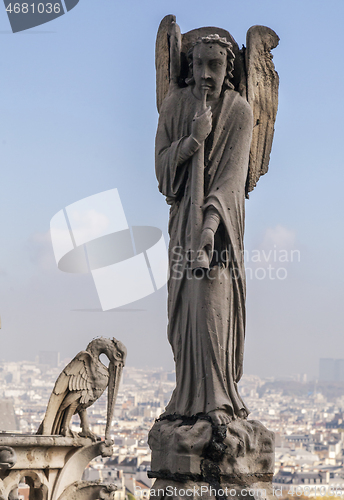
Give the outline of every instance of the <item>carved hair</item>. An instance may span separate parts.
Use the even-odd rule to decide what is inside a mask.
[[[196,83],[193,76],[193,53],[195,46],[201,43],[209,44],[210,43],[216,43],[227,50],[227,73],[224,80],[223,86],[223,90],[228,89],[234,89],[234,85],[229,81],[233,78],[234,62],[235,56],[232,50],[232,44],[225,39],[227,38],[221,37],[217,34],[212,34],[203,37],[199,37],[189,50],[187,56],[189,61],[189,65],[191,76],[184,81],[189,85]]]

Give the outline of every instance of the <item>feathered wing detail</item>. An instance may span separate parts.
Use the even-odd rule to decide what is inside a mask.
[[[44,419],[37,433],[47,435],[60,434],[64,410],[75,401],[80,400],[80,403],[87,403],[94,398],[93,394],[92,383],[93,377],[91,369],[92,355],[86,351],[81,351],[64,369],[59,376],[56,382],[50,398]]]
[[[246,43],[247,45],[245,55],[247,79],[247,99],[253,111],[254,119],[254,126],[250,154],[249,167],[246,188],[246,195],[254,189],[261,175],[264,175],[268,170],[270,156],[274,132],[274,126],[278,104],[278,94],[279,78],[272,60],[271,50],[275,48],[279,42],[279,38],[275,32],[268,27],[260,26],[253,26],[248,30]]]
[[[83,351],[77,355],[72,362],[68,364],[64,371],[65,374],[68,378],[68,385],[69,391],[74,391],[81,392],[80,403],[86,403],[94,398],[93,390],[91,385],[92,379],[92,374],[90,365],[92,357],[87,351]]]
[[[169,42],[171,30],[176,21],[176,17],[173,15],[167,15],[162,20],[159,26],[156,41],[155,57],[156,75],[156,86],[157,108],[159,112],[163,100],[168,93],[170,80],[170,44]]]

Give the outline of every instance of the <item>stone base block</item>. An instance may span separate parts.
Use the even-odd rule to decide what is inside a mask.
[[[258,482],[268,482],[272,480],[274,465],[274,434],[263,426],[259,421],[238,419],[227,425],[214,426],[208,418],[196,418],[192,422],[189,418],[173,417],[156,421],[150,432],[148,441],[152,452],[152,461],[150,477],[167,480],[184,482],[188,480],[200,482],[224,484],[249,485]]]

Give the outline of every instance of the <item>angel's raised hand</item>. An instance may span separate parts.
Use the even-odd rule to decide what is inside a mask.
[[[193,119],[192,124],[191,135],[197,142],[201,143],[207,138],[210,133],[212,129],[212,115],[211,108],[207,107],[205,111],[200,114],[196,113]]]

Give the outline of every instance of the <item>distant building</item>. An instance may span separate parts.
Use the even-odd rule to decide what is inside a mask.
[[[289,435],[285,436],[286,441],[290,442],[290,443],[308,445],[312,443],[313,443],[313,438],[311,435],[307,434],[291,434],[293,435]]]
[[[335,362],[335,375],[336,379],[334,380],[343,381],[344,381],[344,359],[336,359]]]
[[[319,363],[319,381],[344,381],[344,359],[324,358],[320,358]]]
[[[15,413],[12,400],[8,399],[2,399],[0,402],[0,431],[14,432],[19,430],[17,417]]]
[[[293,472],[280,470],[273,478],[273,485],[281,485],[285,484],[289,485],[293,484],[294,485],[303,485],[320,484],[327,483],[325,474],[318,473],[312,472]]]
[[[52,368],[58,367],[60,360],[60,353],[56,351],[39,351],[39,364],[42,365],[47,365]]]

